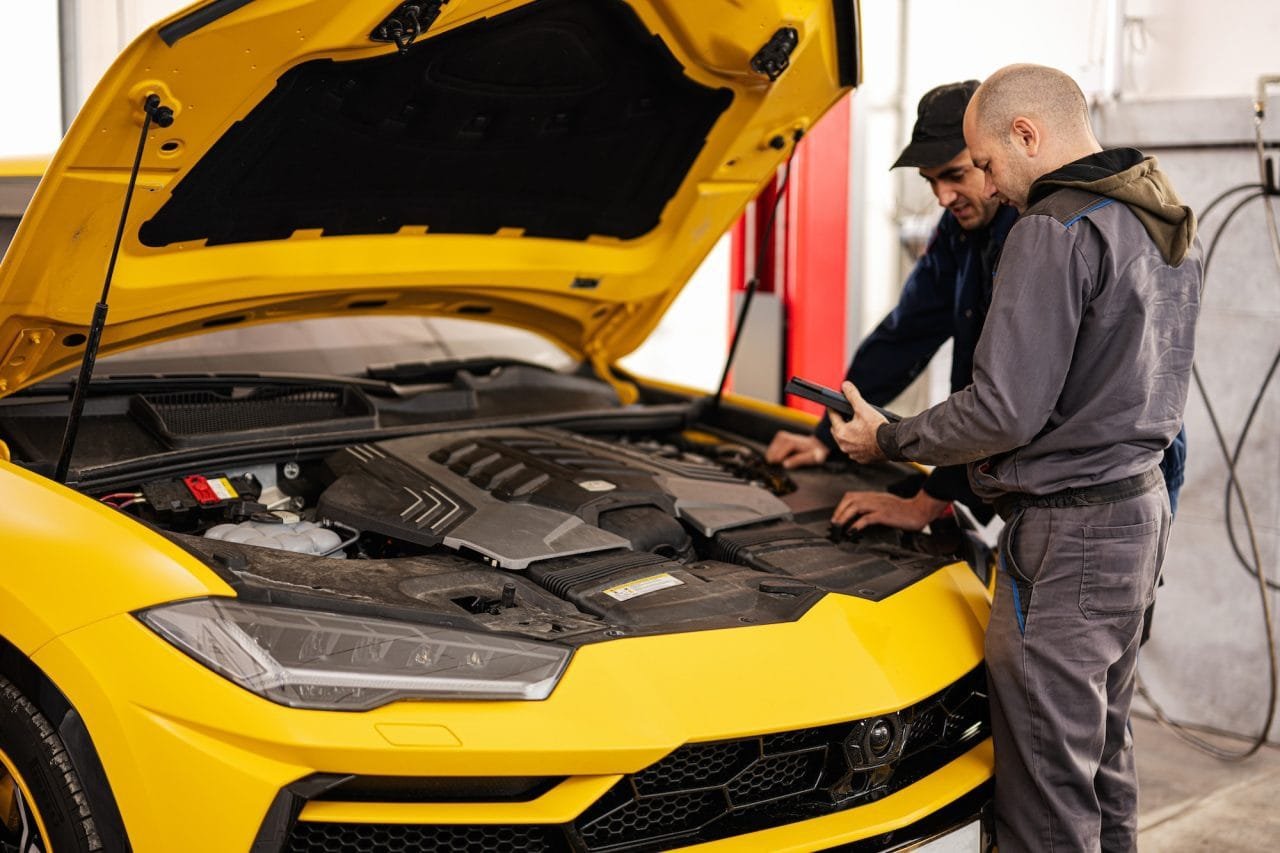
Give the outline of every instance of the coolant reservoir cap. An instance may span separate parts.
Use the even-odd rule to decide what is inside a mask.
[[[284,510],[273,510],[275,511],[255,513],[251,516],[251,520],[256,522],[270,524],[297,524],[301,521],[301,517],[296,513]]]

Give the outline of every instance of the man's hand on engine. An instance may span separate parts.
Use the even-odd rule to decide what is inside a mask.
[[[846,492],[832,516],[832,523],[841,526],[851,523],[853,529],[860,530],[870,525],[877,524],[904,530],[920,530],[943,514],[950,503],[931,496],[921,489],[913,498],[907,499],[881,492]]]
[[[772,440],[765,453],[766,462],[773,464],[780,464],[787,469],[819,465],[826,461],[829,453],[828,447],[816,437],[783,431],[779,431]]]

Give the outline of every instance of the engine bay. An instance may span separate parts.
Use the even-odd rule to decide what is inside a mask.
[[[731,627],[795,620],[829,592],[876,602],[959,559],[985,579],[989,555],[979,538],[950,518],[932,524],[928,533],[832,528],[831,515],[846,490],[916,492],[920,474],[902,465],[854,466],[837,458],[820,467],[786,470],[766,463],[762,449],[782,423],[770,416],[650,389],[636,405],[622,406],[611,386],[581,372],[558,372],[522,363],[476,360],[371,368],[364,379],[242,374],[127,374],[96,378],[77,447],[76,488],[167,536],[219,574],[240,598],[580,643],[626,635]],[[0,409],[0,433],[17,463],[39,472],[51,472],[67,407],[61,386],[51,383],[9,398]]]
[[[875,528],[859,535],[829,528],[830,507],[849,480],[823,470],[787,473],[771,468],[751,445],[696,430],[588,435],[550,426],[454,430],[353,444],[320,456],[160,479],[99,496],[101,500],[158,528],[228,579],[242,598],[433,621],[535,637],[583,642],[617,636],[795,620],[828,591],[878,601],[954,560],[956,548],[940,538]]]

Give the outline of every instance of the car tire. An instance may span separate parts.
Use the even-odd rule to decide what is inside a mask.
[[[54,726],[16,685],[0,675],[0,851],[23,853],[91,853],[104,849],[88,799],[63,742]]]

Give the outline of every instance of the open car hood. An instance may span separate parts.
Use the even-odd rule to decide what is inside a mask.
[[[155,94],[175,113],[172,126],[150,131],[114,277],[101,353],[236,324],[376,311],[481,317],[538,331],[602,369],[640,344],[701,260],[788,154],[794,140],[858,80],[856,0],[452,0],[412,3],[329,0],[207,0],[145,31],[115,62],[83,108],[43,177],[0,270],[0,395],[77,364],[111,252],[148,95]],[[751,66],[769,45],[790,64],[775,80]],[[413,35],[409,6],[419,7],[423,33],[401,51],[389,38]]]

